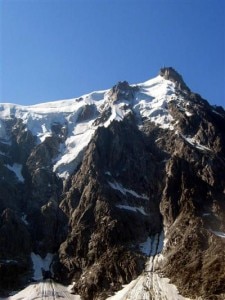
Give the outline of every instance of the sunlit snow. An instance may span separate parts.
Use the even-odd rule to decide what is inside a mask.
[[[148,214],[145,212],[143,207],[142,206],[140,207],[135,206],[123,205],[117,205],[115,206],[121,209],[129,210],[134,212],[138,212],[142,214],[147,216]]]
[[[128,109],[124,109],[124,105],[126,105],[127,101],[123,101],[118,104],[111,104],[111,107],[112,111],[111,115],[107,121],[104,124],[105,127],[108,127],[113,120],[120,121],[122,121],[127,114],[132,110]]]
[[[205,151],[211,151],[211,149],[210,148],[199,143],[195,137],[187,137],[183,135],[181,135],[184,140],[185,140],[191,145],[200,150]]]
[[[187,111],[185,111],[186,116],[190,117],[190,116],[194,115],[193,114]]]
[[[74,129],[70,137],[68,137],[63,148],[62,147],[62,151],[57,158],[57,162],[54,164],[53,171],[58,173],[60,177],[62,177],[67,178],[70,174],[77,166],[80,163],[81,159],[79,155],[88,144],[92,137],[94,133],[94,129],[91,126],[90,122],[86,122],[88,123],[82,123],[77,125]]]
[[[115,181],[113,182],[108,181],[109,184],[111,188],[112,188],[119,191],[124,195],[129,194],[137,198],[139,198],[143,199],[148,200],[148,197],[147,196],[143,194],[139,194],[134,191],[130,189],[128,189],[122,186],[123,185]]]
[[[144,243],[140,244],[141,249],[145,254],[149,256],[148,260],[145,267],[145,271],[136,279],[132,281],[128,284],[123,286],[123,288],[112,296],[107,298],[107,300],[148,300],[152,299],[159,300],[191,300],[188,298],[186,298],[180,295],[175,285],[171,284],[168,278],[162,277],[157,273],[157,269],[160,265],[163,260],[163,256],[160,252],[162,251],[164,242],[164,237],[162,232],[160,235],[156,234],[155,236],[149,237]]]
[[[141,90],[137,93],[134,108],[137,111],[139,111],[141,116],[151,120],[154,123],[160,126],[161,128],[173,130],[174,128],[172,124],[173,118],[168,111],[167,105],[170,100],[175,96],[175,87],[174,83],[164,79],[160,76],[157,77],[138,85]]]
[[[33,283],[28,286],[24,289],[19,292],[14,294],[14,295],[7,298],[0,298],[0,300],[23,300],[21,299],[28,300],[36,300],[41,299],[39,300],[47,299],[51,300],[62,299],[75,300],[79,300],[82,298],[78,295],[75,295],[70,293],[69,287],[67,287],[52,281],[53,280],[48,280],[44,281]]]
[[[0,139],[5,142],[7,137],[4,122],[5,119],[20,118],[35,137],[36,135],[38,143],[43,143],[47,137],[53,136],[52,127],[53,124],[59,124],[64,128],[67,133],[61,143],[58,155],[52,162],[53,171],[57,173],[59,177],[66,178],[73,172],[82,160],[84,150],[87,146],[96,130],[100,126],[108,127],[112,121],[120,121],[132,111],[142,118],[150,120],[161,128],[173,130],[173,118],[169,113],[167,105],[175,95],[175,85],[172,81],[166,80],[160,76],[137,85],[138,89],[135,94],[134,99],[109,102],[109,90],[95,91],[77,98],[38,104],[31,106],[23,106],[7,103],[0,104]],[[95,125],[94,121],[98,118],[98,114],[90,116],[89,120],[78,122],[79,115],[86,105],[94,105],[99,113],[103,113],[104,110],[111,108],[111,113],[107,119]]]
[[[224,238],[225,238],[225,232],[215,231],[211,230],[212,233],[219,237]]]

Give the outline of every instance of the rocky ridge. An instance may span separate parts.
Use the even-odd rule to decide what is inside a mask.
[[[126,82],[120,82],[110,90],[91,93],[80,98],[28,107],[21,107],[10,104],[0,104],[0,278],[4,278],[0,283],[0,290],[6,292],[23,285],[33,277],[31,252],[44,258],[49,253],[55,254],[50,268],[54,279],[62,283],[68,284],[74,281],[74,292],[80,294],[83,299],[104,299],[144,272],[147,259],[161,252],[162,258],[155,271],[169,278],[178,288],[182,295],[190,298],[213,299],[224,299],[225,291],[224,279],[225,275],[225,212],[224,206],[225,180],[225,110],[221,107],[214,107],[188,88],[180,74],[171,68],[161,68],[159,76],[142,84],[130,85]],[[161,236],[161,246],[157,243],[155,250],[151,250],[155,236]],[[149,298],[154,297],[149,286]]]

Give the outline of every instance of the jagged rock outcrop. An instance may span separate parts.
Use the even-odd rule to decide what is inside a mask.
[[[16,109],[13,105],[7,118],[5,112],[0,119],[0,274],[6,273],[5,280],[0,282],[0,292],[12,289],[10,282],[22,284],[32,276],[31,251],[43,258],[49,253],[55,253],[52,265],[55,280],[68,284],[74,281],[74,292],[79,293],[83,299],[103,299],[144,272],[147,256],[162,252],[162,260],[158,266],[160,274],[168,277],[178,288],[181,294],[190,298],[211,299],[224,299],[225,241],[225,133],[225,110],[221,107],[214,107],[187,87],[181,75],[172,68],[161,68],[159,77],[136,86],[121,81],[109,91],[95,92],[80,98],[62,102],[52,107],[43,106],[27,109],[27,118],[19,110],[12,116]],[[164,247],[156,245],[153,236],[164,237]],[[0,112],[9,108],[2,105]]]
[[[170,67],[164,67],[160,69],[160,73],[159,74],[165,78],[165,79],[173,81],[178,89],[183,91],[184,92],[190,92],[190,90],[184,81],[182,77],[174,68]]]
[[[138,89],[138,87],[136,86],[130,86],[128,82],[126,81],[119,82],[114,86],[113,87],[109,92],[109,97],[110,101],[114,102],[122,100],[127,100],[132,101],[134,97],[135,93]]]

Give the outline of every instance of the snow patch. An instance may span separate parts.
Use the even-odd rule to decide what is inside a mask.
[[[225,238],[225,233],[223,232],[210,230],[212,233],[219,237],[224,238]]]
[[[22,172],[22,167],[24,167],[20,164],[16,163],[15,162],[12,166],[8,165],[5,166],[10,170],[13,171],[20,182],[24,182],[25,179],[24,178],[22,175],[21,170]]]
[[[212,215],[210,214],[212,213],[203,213],[202,215],[203,217],[208,216]]]
[[[0,151],[0,155],[7,157],[8,157],[4,152]]]
[[[164,129],[168,129],[173,130],[174,126],[172,125],[173,119],[172,115],[169,113],[167,105],[175,96],[175,84],[169,81],[164,79],[160,76],[157,77],[138,85],[140,89],[140,91],[136,93],[136,99],[135,104],[133,108],[138,113],[144,118],[150,119],[155,124]]]
[[[224,117],[224,116],[215,110],[212,110],[212,112],[222,117]]]
[[[187,137],[181,134],[180,134],[182,138],[186,141],[191,145],[200,150],[205,151],[211,151],[211,149],[201,144],[197,141],[195,137]]]
[[[112,182],[108,181],[108,183],[110,186],[112,188],[119,191],[124,195],[126,196],[127,193],[137,198],[139,198],[143,199],[148,200],[148,197],[147,196],[143,194],[141,195],[130,189],[127,189],[120,184],[121,183],[116,182]]]
[[[43,278],[42,270],[47,271],[51,270],[50,269],[50,266],[53,258],[53,254],[49,253],[47,254],[45,258],[43,258],[39,255],[33,252],[31,253],[31,257],[33,264],[33,268],[34,272],[33,279],[39,281],[37,280],[42,280]]]
[[[29,224],[27,220],[27,215],[25,214],[23,214],[21,218],[21,219],[25,225],[29,225]]]
[[[163,248],[164,242],[164,236],[163,231],[161,234],[157,234],[153,236],[149,236],[146,240],[146,241],[140,244],[139,247],[142,253],[149,256],[153,256],[161,252]]]
[[[193,115],[193,114],[187,111],[185,111],[185,115],[189,117]]]
[[[105,174],[109,176],[112,176],[110,172],[108,171],[106,171]]]
[[[74,129],[70,137],[68,137],[64,144],[61,148],[61,152],[57,158],[56,157],[56,162],[53,167],[53,171],[57,173],[59,177],[63,178],[67,178],[74,170],[81,161],[82,159],[82,153],[83,151],[90,141],[92,136],[93,136],[95,130],[94,129],[90,127],[90,122],[86,122],[88,123],[83,123],[77,124],[77,125]]]
[[[137,213],[138,212],[146,216],[150,215],[145,212],[143,207],[130,206],[126,205],[117,205],[115,206],[121,209],[129,210]]]
[[[118,122],[123,120],[126,115],[132,110],[128,109],[125,109],[125,105],[127,104],[127,101],[120,101],[120,103],[118,104],[115,103],[111,104],[111,115],[108,120],[104,123],[104,127],[108,127],[111,123],[114,120],[118,121]]]

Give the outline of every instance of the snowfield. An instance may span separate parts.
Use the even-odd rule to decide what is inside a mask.
[[[64,299],[75,300],[79,300],[81,299],[79,295],[74,295],[70,293],[69,287],[66,287],[51,280],[48,280],[44,281],[38,282],[31,284],[23,290],[7,298],[0,298],[0,300],[23,300],[21,299],[28,300],[49,299],[49,300]]]
[[[115,294],[115,295],[108,298],[107,300],[191,300],[188,298],[182,297],[178,292],[175,285],[170,284],[168,278],[161,278],[157,273],[153,273],[149,272],[149,275],[146,270],[146,274],[140,276],[135,280],[134,280],[127,285],[125,285],[123,289]]]

